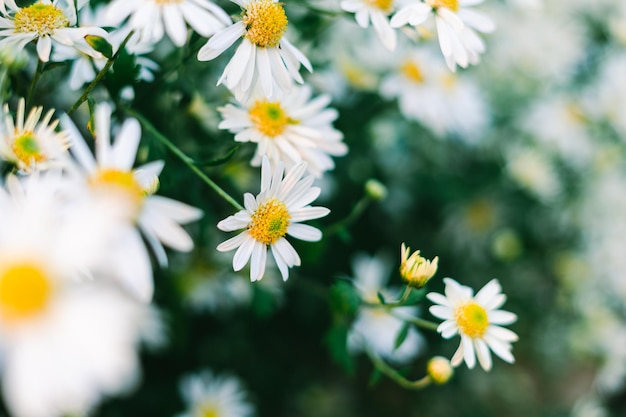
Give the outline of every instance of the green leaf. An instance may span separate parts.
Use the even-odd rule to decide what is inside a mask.
[[[223,164],[232,158],[239,149],[241,145],[235,145],[224,155],[214,159],[203,161],[194,161],[194,165],[207,167],[210,166],[215,166]]]
[[[324,341],[328,349],[332,359],[345,370],[348,374],[352,374],[354,372],[355,366],[354,360],[347,348],[347,339],[349,327],[343,323],[335,323],[327,332],[324,338]]]
[[[95,50],[101,53],[109,60],[113,55],[113,49],[111,45],[107,40],[102,37],[94,35],[86,35],[84,38],[87,43]]]
[[[384,305],[386,304],[386,301],[382,293],[381,292],[377,292],[377,296],[381,304]]]
[[[394,350],[396,350],[403,344],[407,337],[410,326],[409,324],[405,322],[402,327],[398,333],[394,342]]]
[[[329,292],[329,303],[332,311],[343,316],[352,316],[356,314],[361,302],[360,296],[357,291],[351,283],[343,280],[339,280],[330,287]]]
[[[375,387],[381,379],[383,375],[381,371],[377,368],[374,368],[368,382],[368,386],[371,387]]]

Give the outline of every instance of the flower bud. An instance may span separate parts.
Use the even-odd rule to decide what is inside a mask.
[[[435,356],[429,360],[426,367],[426,371],[428,376],[434,384],[441,385],[447,383],[453,375],[454,372],[449,360],[446,358],[439,356]]]
[[[404,243],[401,244],[401,258],[400,273],[402,277],[408,285],[417,288],[422,288],[437,271],[438,263],[438,257],[436,257],[431,261],[427,260],[419,255],[419,249],[410,255],[410,248],[406,247]]]
[[[369,179],[365,185],[365,190],[367,195],[371,198],[375,200],[383,200],[387,195],[387,189],[384,184],[374,179]]]

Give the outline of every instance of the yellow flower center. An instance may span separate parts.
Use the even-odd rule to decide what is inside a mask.
[[[375,7],[385,12],[390,12],[392,8],[393,2],[395,0],[366,0],[366,2],[370,5]]]
[[[483,200],[478,200],[471,203],[465,210],[466,223],[471,231],[478,233],[485,232],[495,225],[496,215],[495,209],[489,201]]]
[[[422,72],[418,66],[412,61],[405,61],[400,68],[401,73],[410,80],[420,84],[424,82],[424,78]]]
[[[257,129],[266,136],[275,137],[282,134],[288,124],[297,124],[298,121],[290,118],[281,106],[279,102],[270,102],[265,100],[263,101],[256,101],[249,109],[249,118]]]
[[[203,405],[200,410],[199,415],[199,416],[204,417],[217,417],[221,416],[216,406],[211,404],[207,404],[209,405]]]
[[[135,214],[139,211],[145,197],[148,192],[138,183],[134,176],[132,171],[124,171],[112,168],[98,170],[89,180],[90,185],[97,190],[112,193],[129,202],[135,210]]]
[[[430,0],[429,3],[433,8],[445,7],[455,12],[459,11],[459,1],[457,0]]]
[[[17,263],[7,268],[0,272],[0,311],[3,319],[9,321],[16,321],[29,318],[34,316],[41,312],[47,305],[51,294],[52,286],[48,278],[41,268],[35,265],[28,263]]]
[[[28,165],[34,162],[38,163],[43,161],[47,158],[42,154],[36,135],[31,131],[26,131],[15,138],[11,146],[11,149],[18,160],[23,163]]]
[[[291,217],[285,204],[275,199],[270,199],[258,207],[252,216],[252,221],[248,228],[249,234],[256,240],[267,245],[275,243],[279,239],[283,237],[287,232]]]
[[[277,46],[282,38],[286,30],[288,22],[286,15],[281,3],[275,2],[271,0],[258,0],[249,4],[243,14],[243,21],[246,25],[246,33],[245,37],[256,46],[265,48],[268,47],[272,48]]]
[[[69,26],[69,20],[59,8],[50,4],[41,4],[37,3],[27,7],[19,9],[14,16],[15,31],[18,33],[30,33],[35,32],[40,36],[51,35],[55,30]]]
[[[489,324],[487,312],[484,307],[475,302],[472,301],[461,305],[455,311],[454,316],[461,333],[473,338],[479,338],[483,336]]]

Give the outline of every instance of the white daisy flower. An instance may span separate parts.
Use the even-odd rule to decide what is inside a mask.
[[[41,120],[43,107],[32,108],[25,120],[25,102],[22,97],[18,103],[17,113],[14,120],[9,111],[8,103],[3,107],[3,123],[0,127],[0,154],[7,160],[15,164],[20,171],[27,172],[46,169],[53,166],[59,166],[63,164],[63,159],[67,156],[68,138],[65,132],[55,132],[59,120],[50,121],[55,110],[49,110]]]
[[[360,27],[365,28],[369,28],[370,20],[375,31],[382,43],[390,50],[394,50],[396,46],[397,38],[395,30],[390,26],[389,17],[394,10],[394,0],[343,0],[340,7],[344,10],[355,14],[355,18]]]
[[[7,184],[10,194],[0,188],[0,338],[0,349],[2,353],[2,382],[5,401],[12,415],[18,417],[60,417],[66,415],[85,415],[102,397],[125,391],[138,375],[137,347],[144,327],[151,314],[147,306],[136,304],[113,289],[79,279],[88,272],[106,248],[107,223],[98,207],[75,204],[59,197],[68,180],[60,176],[28,176],[22,184],[14,177],[9,177]]]
[[[202,214],[201,210],[171,199],[153,194],[158,182],[158,177],[163,167],[163,161],[155,161],[132,169],[141,135],[141,130],[138,120],[128,118],[120,128],[112,145],[110,137],[110,124],[111,108],[105,104],[100,104],[96,109],[95,115],[96,143],[95,159],[82,137],[68,117],[62,120],[63,126],[70,133],[71,145],[70,150],[80,164],[78,175],[84,178],[92,196],[102,205],[107,207],[111,216],[119,220],[120,229],[117,233],[109,251],[112,261],[107,263],[106,268],[114,273],[131,292],[144,301],[150,300],[153,293],[152,273],[149,256],[138,230],[140,230],[162,267],[168,264],[163,244],[179,251],[190,251],[193,247],[193,242],[181,225],[197,220]]]
[[[256,414],[252,405],[247,398],[247,394],[242,386],[241,381],[235,377],[226,375],[218,376],[209,371],[204,371],[197,374],[189,375],[182,379],[179,386],[183,398],[187,406],[187,411],[178,415],[177,417],[196,417],[200,416],[221,417],[251,417]]]
[[[485,99],[477,85],[464,73],[462,77],[451,73],[446,68],[439,60],[434,60],[432,55],[426,51],[415,51],[398,61],[395,70],[391,72],[381,80],[380,92],[383,97],[397,99],[400,111],[406,117],[417,121],[432,131],[438,136],[444,136],[450,134],[455,134],[468,143],[476,143],[483,135],[489,121],[489,114]]]
[[[220,230],[229,232],[241,229],[247,229],[238,235],[218,245],[217,250],[224,252],[237,249],[233,259],[233,269],[238,272],[250,261],[250,277],[252,281],[260,280],[264,275],[268,249],[272,254],[284,280],[288,280],[288,268],[300,265],[300,258],[285,236],[289,235],[302,240],[311,241],[319,241],[322,237],[321,230],[300,222],[325,217],[331,211],[323,207],[313,207],[308,205],[317,198],[321,191],[319,187],[312,187],[314,176],[302,177],[306,170],[306,163],[302,162],[290,170],[283,178],[284,166],[280,162],[273,170],[268,159],[263,157],[261,168],[261,190],[256,198],[250,193],[244,193],[244,203],[245,209],[219,222],[217,226]]]
[[[193,28],[196,32],[205,37],[209,37],[218,31],[231,24],[231,20],[224,10],[209,0],[114,0],[108,5],[105,20],[108,25],[119,27],[123,21],[129,18],[128,26],[139,33],[141,41],[154,43],[160,41],[166,33],[176,46],[183,46],[187,40],[187,24]]]
[[[73,47],[82,52],[95,58],[101,58],[102,54],[96,51],[86,42],[85,37],[89,35],[106,38],[107,32],[99,27],[74,27],[77,22],[74,6],[69,4],[64,8],[60,7],[59,0],[41,0],[29,6],[21,8],[17,7],[13,9],[14,13],[5,17],[0,17],[0,37],[5,38],[0,41],[0,48],[8,46],[20,51],[30,42],[36,40],[36,47],[39,60],[43,62],[49,62],[53,42]]]
[[[300,64],[311,72],[312,68],[308,59],[284,37],[288,22],[282,3],[275,0],[231,0],[243,8],[242,19],[212,36],[198,52],[198,59],[202,61],[213,60],[239,39],[242,38],[241,42],[217,83],[218,86],[223,82],[234,94],[238,101],[245,101],[256,88],[260,88],[266,98],[271,99],[280,91],[289,91],[294,80],[301,84],[303,80],[299,72]]]
[[[434,14],[440,49],[450,70],[454,71],[457,65],[465,68],[470,64],[476,64],[479,60],[479,55],[485,51],[485,44],[475,31],[489,34],[495,30],[495,25],[492,20],[482,14],[471,9],[469,7],[482,3],[483,0],[425,0],[425,2],[416,1],[400,9],[392,18],[390,23],[392,27],[396,28],[406,25],[417,26],[421,24]]]
[[[425,342],[422,336],[414,327],[410,327],[404,341],[400,347],[395,348],[395,341],[399,333],[405,324],[401,317],[416,317],[418,308],[410,306],[393,308],[393,312],[384,308],[361,306],[352,325],[348,334],[348,347],[351,352],[359,352],[368,347],[385,359],[392,360],[399,363],[405,363],[416,357],[424,348]],[[375,303],[379,303],[378,293],[382,293],[389,300],[398,299],[398,290],[385,288],[391,272],[391,263],[379,256],[368,256],[360,254],[353,259],[352,266],[354,274],[354,284],[364,301]]]
[[[347,154],[347,146],[342,142],[343,134],[332,127],[332,123],[338,116],[338,112],[332,108],[326,108],[332,98],[328,95],[323,95],[311,100],[312,89],[306,85],[294,89],[282,98],[272,101],[265,99],[251,99],[244,105],[229,104],[219,109],[223,119],[218,128],[226,129],[235,134],[235,142],[254,142],[258,144],[255,154],[251,162],[252,166],[260,166],[263,155],[267,155],[273,165],[282,160],[288,170],[297,164],[305,160],[309,172],[319,177],[326,171],[334,168],[334,163],[330,156],[339,156]]]
[[[506,300],[506,296],[501,293],[501,286],[495,278],[487,284],[474,296],[471,288],[462,285],[450,278],[444,278],[445,288],[445,296],[441,294],[432,292],[427,294],[427,298],[437,305],[430,306],[429,311],[436,317],[446,320],[439,325],[437,330],[446,340],[458,334],[462,339],[459,347],[451,360],[451,364],[456,367],[464,360],[470,370],[475,366],[476,356],[483,370],[490,371],[492,364],[491,351],[508,363],[514,363],[511,343],[518,340],[518,336],[513,332],[501,326],[513,323],[517,320],[517,316],[510,312],[499,310]]]

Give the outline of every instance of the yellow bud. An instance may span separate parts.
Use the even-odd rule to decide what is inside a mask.
[[[426,371],[428,376],[434,384],[441,385],[447,383],[453,375],[454,372],[449,360],[443,357],[435,356],[429,360],[426,367]]]
[[[422,288],[437,271],[438,263],[438,257],[436,257],[431,261],[427,260],[419,255],[420,251],[418,250],[411,254],[410,253],[410,248],[406,247],[404,243],[401,244],[401,258],[400,273],[402,277],[407,283],[410,286],[417,288]]]

